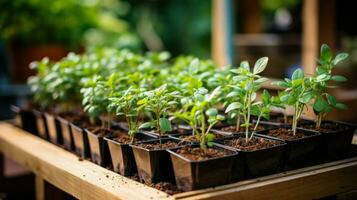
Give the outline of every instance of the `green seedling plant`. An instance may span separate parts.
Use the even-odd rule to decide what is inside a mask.
[[[133,87],[130,87],[126,90],[124,90],[116,93],[111,97],[109,98],[110,102],[108,106],[111,111],[113,108],[118,116],[123,115],[125,118],[129,129],[128,134],[131,140],[131,144],[133,142],[139,128],[139,115],[141,110],[139,109],[138,108],[138,101],[140,100],[140,96],[138,96],[142,93],[142,89],[138,89]]]
[[[314,98],[313,109],[317,117],[316,122],[316,129],[320,129],[321,123],[328,113],[332,111],[334,107],[335,108],[344,110],[347,109],[346,105],[337,101],[335,97],[331,94],[327,92],[328,88],[332,88],[337,87],[329,84],[333,81],[338,82],[344,82],[348,80],[344,77],[339,75],[332,75],[332,71],[335,66],[339,63],[344,60],[348,57],[348,53],[339,53],[334,58],[330,48],[324,43],[321,47],[320,56],[316,70],[315,76],[313,77],[312,86],[314,94]]]
[[[285,81],[277,81],[272,84],[285,88],[283,92],[280,97],[281,104],[292,106],[294,107],[294,113],[293,117],[292,128],[293,136],[295,136],[297,128],[298,122],[301,116],[304,109],[307,105],[313,98],[313,92],[311,86],[311,77],[306,77],[301,69],[296,69],[293,73],[291,79],[285,78]]]
[[[252,136],[249,137],[249,130],[252,125],[251,121],[252,107],[257,103],[254,103],[256,97],[256,93],[260,88],[263,82],[267,81],[267,78],[261,77],[259,74],[266,68],[268,61],[268,57],[262,57],[255,62],[252,72],[247,61],[242,61],[237,69],[230,70],[236,75],[232,77],[233,83],[231,86],[232,90],[227,96],[228,99],[234,97],[236,100],[228,105],[225,112],[228,113],[234,113],[237,117],[237,131],[239,131],[239,127],[245,127],[245,140],[247,144]],[[243,117],[244,124],[240,124],[240,116],[244,116]],[[254,132],[251,133],[253,136]]]
[[[161,143],[162,134],[172,131],[172,127],[169,118],[169,111],[175,108],[177,104],[177,100],[179,97],[178,91],[170,92],[167,89],[167,85],[165,84],[158,88],[148,91],[143,92],[142,97],[137,103],[139,110],[143,109],[149,113],[149,116],[153,116],[152,117],[151,121],[144,123],[140,125],[139,129],[146,129],[151,128],[151,129],[155,128],[157,133],[159,134],[160,145]]]
[[[184,121],[188,122],[192,129],[193,134],[198,137],[200,145],[201,150],[205,153],[208,147],[213,147],[214,134],[211,134],[210,132],[213,126],[220,121],[222,121],[226,118],[222,115],[218,114],[218,111],[215,107],[219,101],[219,96],[221,88],[220,86],[210,92],[204,88],[200,88],[196,90],[192,96],[185,97],[180,100],[184,107],[185,108],[175,113],[175,117],[176,117]]]

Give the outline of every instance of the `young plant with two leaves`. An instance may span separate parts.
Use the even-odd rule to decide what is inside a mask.
[[[262,57],[255,62],[252,72],[247,61],[242,61],[237,69],[230,70],[236,75],[232,77],[232,85],[227,86],[232,90],[226,95],[226,100],[231,102],[227,105],[226,111],[230,116],[234,116],[237,118],[236,131],[239,132],[241,126],[245,128],[245,139],[247,144],[252,137],[253,137],[255,129],[249,137],[249,132],[250,128],[253,124],[251,122],[251,117],[254,107],[261,103],[255,101],[257,94],[257,92],[260,88],[262,83],[268,79],[258,75],[266,68],[268,61],[268,57]],[[241,115],[243,118],[243,124],[241,124]],[[264,114],[257,114],[262,116]]]
[[[333,108],[342,109],[344,110],[347,109],[346,105],[337,101],[335,97],[332,94],[328,93],[328,89],[337,87],[330,84],[332,82],[344,82],[348,80],[344,77],[339,75],[333,75],[332,72],[333,68],[339,63],[344,60],[348,57],[348,53],[339,53],[334,58],[330,48],[324,43],[321,47],[320,56],[316,70],[316,73],[312,80],[312,88],[314,93],[314,97],[313,110],[317,117],[316,122],[316,129],[319,129],[323,120],[329,112],[331,112]]]

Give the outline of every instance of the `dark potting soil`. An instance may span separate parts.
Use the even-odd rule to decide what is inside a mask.
[[[115,131],[110,129],[98,127],[91,127],[86,129],[90,130],[89,131],[95,135],[97,135],[99,137],[103,137],[110,134],[114,132]]]
[[[220,129],[221,131],[230,132],[237,132],[236,130],[236,126],[234,125],[230,126],[223,127]],[[258,126],[256,130],[257,131],[264,130],[265,128],[264,126],[258,125]],[[254,127],[250,127],[249,130],[252,131],[253,131]],[[240,128],[240,131],[245,131],[245,128]]]
[[[124,144],[131,144],[131,139],[128,134],[126,134],[122,132],[118,132],[118,133],[113,139],[114,141]],[[134,138],[134,141],[132,142],[138,141],[138,139]]]
[[[169,135],[178,134],[182,134],[187,133],[187,130],[183,129],[176,128],[178,129],[175,129],[171,131],[166,133],[162,133],[161,135]],[[159,133],[155,130],[147,130],[156,135],[159,135]]]
[[[269,121],[273,122],[284,123],[285,123],[284,121],[284,117],[282,116],[277,116],[275,117],[271,117]],[[293,119],[291,118],[293,117],[288,117],[287,120],[287,124],[292,124]]]
[[[314,124],[303,125],[302,127],[306,129],[313,130],[325,133],[329,133],[337,131],[344,130],[348,128],[347,126],[343,126],[339,124],[332,122],[322,122],[320,128],[316,128],[316,125]]]
[[[191,160],[198,161],[205,160],[213,158],[221,157],[232,154],[231,152],[227,150],[227,151],[223,149],[207,148],[205,153],[200,147],[193,147],[187,146],[178,150],[177,153]]]
[[[141,143],[136,145],[146,149],[153,150],[157,150],[173,148],[181,146],[184,143],[181,141],[168,141],[166,142],[165,140],[165,142],[161,144],[159,143]]]
[[[224,144],[241,150],[246,151],[254,151],[262,149],[265,149],[276,146],[281,144],[282,142],[274,140],[269,140],[269,139],[253,137],[252,139],[248,141],[248,144],[246,141],[245,137],[238,137],[240,138],[225,141]]]
[[[191,142],[199,142],[199,136],[195,135],[183,135],[179,136],[180,139],[184,141]],[[213,134],[215,135],[215,139],[220,139],[224,138],[224,135],[220,134]]]
[[[291,129],[283,128],[277,128],[279,129],[274,129],[269,131],[267,135],[280,138],[280,139],[289,140],[299,139],[307,137],[304,133],[298,130],[297,131],[294,137],[293,132]]]
[[[176,185],[168,182],[149,183],[146,183],[142,181],[140,181],[138,174],[133,174],[135,175],[128,177],[131,179],[135,181],[140,182],[144,184],[159,190],[164,192],[170,195],[177,194],[177,193],[181,193],[182,191],[178,189]]]

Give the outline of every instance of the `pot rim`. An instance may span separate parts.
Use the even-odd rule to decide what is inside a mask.
[[[157,142],[160,140],[158,139],[148,139],[150,140],[142,141],[137,143],[131,144],[129,144],[129,146],[136,149],[140,149],[145,151],[148,152],[167,151],[165,150],[169,149],[173,149],[182,147],[188,145],[192,144],[191,143],[185,142],[182,146],[169,148],[157,149],[150,149],[144,148],[140,146],[137,145],[144,143]],[[180,141],[180,140],[173,138],[165,137],[167,138],[161,138],[161,140],[173,140]]]
[[[240,153],[237,151],[235,151],[231,149],[224,145],[216,143],[214,143],[213,146],[216,147],[227,150],[228,151],[232,152],[232,154],[223,156],[221,157],[210,158],[202,160],[191,160],[177,153],[176,150],[177,150],[184,147],[184,146],[180,147],[178,147],[170,149],[166,149],[166,151],[170,153],[170,154],[175,156],[190,163],[199,163],[208,162],[214,160],[216,160],[224,158],[237,156]],[[185,146],[188,146],[193,147],[197,147],[200,145],[196,144],[189,144]]]

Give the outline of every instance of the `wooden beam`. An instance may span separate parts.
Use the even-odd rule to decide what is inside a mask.
[[[234,44],[233,37],[233,0],[212,0],[212,57],[215,63],[220,67],[234,64],[233,63],[233,42]]]
[[[81,161],[72,153],[68,152],[63,149],[13,126],[14,125],[2,122],[0,124],[0,151],[1,153],[34,172],[35,174],[56,187],[79,199],[153,199],[172,199],[172,197],[165,193],[125,177],[94,164],[88,161]],[[38,185],[42,184],[37,178]],[[42,195],[37,198],[41,199]]]

